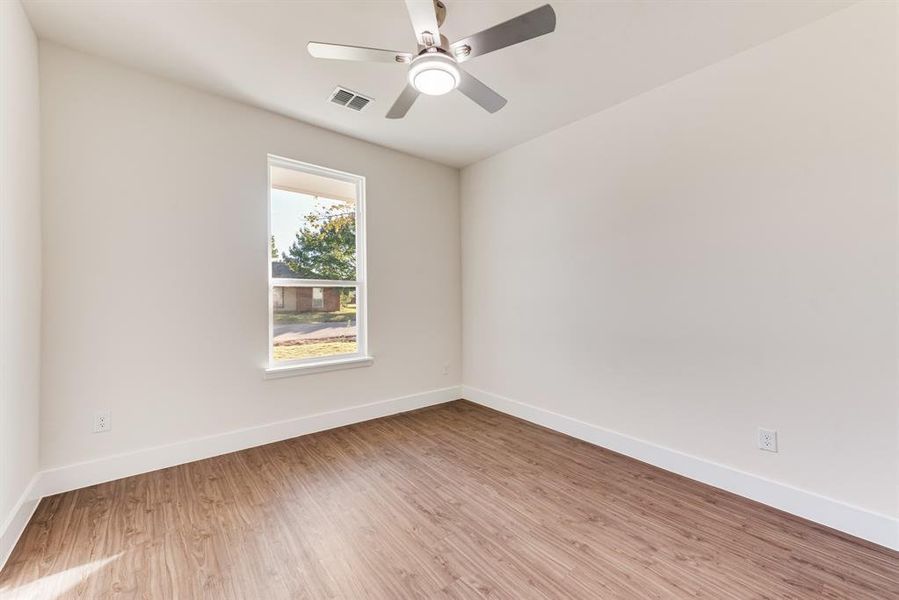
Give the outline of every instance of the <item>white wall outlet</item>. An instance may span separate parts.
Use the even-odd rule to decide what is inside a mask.
[[[442,371],[443,375],[448,375],[449,373],[450,365],[447,363],[443,365],[443,367]]]
[[[93,433],[108,432],[111,428],[111,420],[110,411],[106,410],[98,411],[94,414]]]
[[[777,438],[777,432],[773,430],[758,428],[758,446],[761,450],[778,453]]]

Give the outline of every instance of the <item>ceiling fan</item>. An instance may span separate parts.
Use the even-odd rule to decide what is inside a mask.
[[[409,65],[407,85],[386,115],[390,119],[403,118],[420,94],[441,95],[457,89],[490,113],[496,112],[506,104],[507,100],[476,78],[459,68],[459,64],[471,59],[554,31],[556,20],[554,11],[548,4],[450,44],[439,31],[446,17],[446,8],[442,0],[405,0],[418,43],[418,52],[414,53],[309,41],[307,48],[312,57],[341,60],[401,63]]]

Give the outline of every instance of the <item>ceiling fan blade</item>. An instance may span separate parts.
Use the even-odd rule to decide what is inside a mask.
[[[415,101],[419,97],[419,92],[408,83],[388,112],[385,118],[392,119],[399,119],[404,117]]]
[[[555,13],[551,6],[547,4],[463,39],[457,41],[450,45],[450,50],[459,62],[535,38],[554,31],[556,23]]]
[[[406,4],[410,19],[417,38],[420,45],[426,47],[440,44],[440,36],[438,26],[438,21],[435,6],[433,0],[406,0]]]
[[[462,70],[458,90],[489,112],[494,113],[501,109],[508,101],[492,89],[473,76]]]
[[[404,63],[411,62],[413,55],[409,53],[389,50],[316,42],[309,42],[306,47],[310,55],[317,58],[356,61],[373,61],[377,62]]]

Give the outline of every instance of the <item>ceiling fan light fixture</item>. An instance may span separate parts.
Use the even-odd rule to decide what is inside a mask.
[[[423,94],[436,96],[448,93],[458,87],[461,77],[460,72],[453,59],[447,56],[436,54],[438,55],[422,56],[413,61],[408,73],[408,78],[410,85]]]
[[[461,70],[458,65],[472,58],[506,48],[555,31],[556,16],[552,6],[546,4],[452,43],[441,32],[446,14],[446,5],[440,0],[404,0],[418,44],[417,55],[410,52],[309,41],[307,48],[312,57],[341,60],[383,62],[408,64],[407,83],[385,116],[389,119],[400,119],[404,117],[420,95],[444,95],[456,89],[489,113],[495,113],[506,104],[507,100],[468,72]]]

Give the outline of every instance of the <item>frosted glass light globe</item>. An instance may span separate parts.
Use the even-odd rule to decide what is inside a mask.
[[[460,73],[453,59],[442,55],[423,56],[413,62],[409,70],[408,79],[410,84],[422,94],[431,95],[443,95],[453,90],[458,86],[460,79]]]

